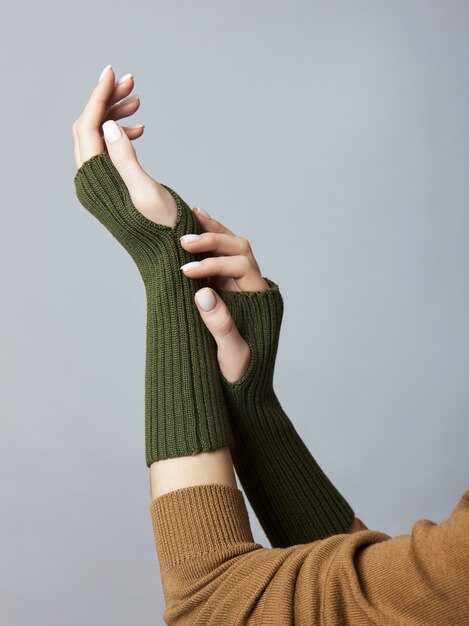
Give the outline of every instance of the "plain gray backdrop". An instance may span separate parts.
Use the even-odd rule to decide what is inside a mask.
[[[139,111],[124,123],[146,123],[145,134],[135,142],[141,164],[152,176],[176,189],[192,207],[197,204],[250,241],[264,275],[278,282],[286,304],[275,377],[277,395],[312,453],[368,526],[394,535],[409,533],[414,522],[425,517],[437,522],[447,518],[468,485],[469,329],[469,5],[462,1],[180,1],[24,2],[2,2],[0,23],[2,68],[1,187],[1,253],[0,623],[6,626],[161,625],[164,601],[151,525],[149,481],[144,453],[145,292],[137,267],[124,249],[76,200],[73,179],[76,170],[71,130],[104,66],[111,62],[118,76],[132,71],[142,103]],[[269,546],[250,508],[254,539]]]

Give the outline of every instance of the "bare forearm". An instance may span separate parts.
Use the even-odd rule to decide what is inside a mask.
[[[150,467],[150,483],[152,500],[164,494],[181,488],[207,484],[220,484],[238,488],[234,471],[229,447],[226,446],[215,450],[194,455],[167,459],[154,462]]]

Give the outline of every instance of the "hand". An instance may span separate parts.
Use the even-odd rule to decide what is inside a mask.
[[[73,124],[72,129],[76,165],[79,169],[88,159],[107,150],[112,161],[126,185],[135,207],[146,217],[153,222],[173,227],[176,221],[177,213],[176,201],[167,189],[149,175],[138,162],[137,155],[131,140],[143,136],[144,126],[120,126],[114,121],[134,114],[140,105],[139,97],[126,98],[135,86],[132,74],[124,76],[122,82],[116,82],[112,67],[108,66],[107,71],[103,71],[102,77],[96,85],[82,113]],[[112,141],[113,135],[117,139]],[[101,133],[102,128],[104,137]]]
[[[133,114],[141,104],[138,96],[134,101],[127,98],[134,85],[133,77],[129,74],[120,82],[116,82],[113,69],[110,65],[102,74],[82,113],[74,123],[72,128],[76,163],[78,168],[94,156],[107,152],[128,190],[135,208],[151,221],[173,227],[176,221],[177,209],[175,200],[166,188],[144,171],[138,160],[131,140],[142,136],[144,127],[121,127],[114,121]],[[269,287],[262,277],[247,240],[236,236],[219,222],[206,217],[200,212],[194,211],[201,229],[207,231],[201,242],[186,244],[181,241],[182,247],[189,252],[212,252],[215,258],[204,258],[201,268],[186,272],[189,279],[212,276],[211,285],[229,291],[259,291]],[[196,302],[203,319],[218,344],[218,362],[223,375],[230,381],[237,381],[249,366],[250,348],[246,341],[241,337],[225,304],[213,289],[199,289],[205,301],[211,294],[216,300],[217,305],[213,311],[204,312],[196,298]],[[112,132],[118,138],[112,142]]]
[[[181,237],[181,245],[187,252],[207,253],[207,257],[202,260],[199,266],[183,271],[190,278],[208,278],[210,286],[199,290],[196,294],[195,301],[203,320],[217,343],[217,357],[221,373],[230,382],[237,382],[248,369],[251,354],[249,345],[240,334],[228,308],[220,296],[212,287],[229,291],[262,291],[270,287],[262,276],[248,239],[236,235],[220,222],[194,208],[193,211],[199,222],[201,234],[199,239],[190,242]]]

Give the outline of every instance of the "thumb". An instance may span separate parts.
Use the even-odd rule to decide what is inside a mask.
[[[205,324],[214,338],[218,347],[217,356],[221,374],[230,382],[237,382],[248,369],[251,354],[249,345],[240,334],[236,326],[229,310],[225,303],[215,291],[207,286],[196,292],[195,297],[196,305]]]
[[[146,184],[154,185],[155,181],[148,175],[139,163],[135,149],[128,136],[114,120],[107,120],[102,126],[104,137],[110,158],[126,185],[131,195],[143,185]]]

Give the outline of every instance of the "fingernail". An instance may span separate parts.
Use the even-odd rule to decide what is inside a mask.
[[[102,126],[105,138],[109,143],[113,143],[117,140],[121,139],[122,135],[119,125],[113,120],[107,120]]]
[[[117,81],[117,84],[120,84],[130,79],[131,78],[133,78],[133,75],[130,73],[128,73],[123,76]]]
[[[194,207],[194,209],[200,212],[207,217],[210,218],[210,215],[203,209],[199,207]]]
[[[198,267],[202,264],[201,263],[200,261],[191,261],[193,262],[189,262],[180,267],[181,270],[185,271],[190,270],[194,268]]]
[[[180,237],[181,240],[184,240],[185,243],[188,243],[202,239],[200,234],[188,234]]]
[[[136,125],[126,126],[126,128],[130,129],[145,128],[145,125],[143,124],[138,124]]]
[[[110,64],[106,66],[101,73],[98,82],[100,82],[102,80],[108,71],[112,66]]]
[[[210,288],[204,288],[197,292],[196,295],[197,300],[201,308],[205,311],[209,311],[213,309],[216,304],[216,300]]]
[[[139,99],[139,95],[132,95],[121,102],[122,105],[126,104],[135,100],[137,100]]]

